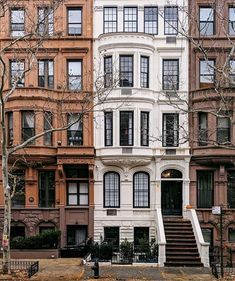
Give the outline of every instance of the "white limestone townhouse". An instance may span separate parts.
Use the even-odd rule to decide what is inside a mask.
[[[187,101],[188,91],[188,42],[186,37],[181,34],[182,24],[187,31],[187,1],[183,0],[94,0],[94,56],[95,82],[103,76],[103,102],[98,103],[94,116],[94,137],[96,153],[95,168],[94,200],[95,204],[94,217],[94,240],[98,242],[104,240],[111,240],[119,245],[125,238],[138,244],[138,237],[155,238],[159,245],[159,265],[163,266],[167,261],[167,244],[164,217],[170,218],[176,216],[187,218],[191,221],[201,261],[204,265],[208,265],[207,247],[204,243],[198,221],[194,211],[188,208],[190,192],[189,187],[189,171],[190,151],[187,139],[188,131]]]

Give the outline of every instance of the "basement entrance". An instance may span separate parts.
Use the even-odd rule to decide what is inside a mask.
[[[182,180],[180,180],[180,178],[182,179],[182,174],[179,170],[169,169],[171,170],[166,170],[162,173],[161,178],[162,178],[161,185],[161,203],[162,215],[182,216]]]

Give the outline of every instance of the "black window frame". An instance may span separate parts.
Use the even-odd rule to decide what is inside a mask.
[[[123,11],[123,32],[137,33],[138,31],[138,7],[136,6],[124,6]],[[135,9],[136,11],[136,18],[135,22],[134,20],[126,20],[125,18],[127,9]],[[133,30],[131,31],[127,30],[129,31],[125,30],[127,29],[125,24],[127,23],[136,23],[136,28],[133,32]],[[128,15],[130,15],[129,13]]]
[[[83,117],[81,113],[69,113],[71,114],[67,114],[67,124],[71,124],[69,123],[73,124],[67,128],[67,145],[70,146],[82,146],[83,144],[83,137],[84,132],[83,127]],[[78,132],[78,135],[82,134],[80,135],[82,136],[77,136],[80,138],[77,140],[73,140],[71,143],[70,138],[74,138],[75,137],[71,136],[71,132]],[[74,125],[78,123],[79,121],[79,126],[78,130],[75,130],[71,129]],[[74,116],[76,117],[78,121],[74,123],[73,121],[70,121],[71,116],[72,117]],[[77,118],[76,116],[77,114]],[[82,133],[79,133],[80,132]]]
[[[35,136],[36,123],[35,112],[32,110],[24,110],[22,111],[21,112],[21,129],[22,131],[21,136],[22,142],[24,142],[31,138],[31,137]],[[33,125],[35,126],[31,127],[24,127],[24,114],[27,114],[25,113],[29,113],[33,114]],[[23,137],[29,135],[25,133],[25,131],[29,131],[31,132],[29,137],[27,138]],[[35,144],[35,141],[31,141],[33,142],[30,142],[30,145]]]
[[[39,207],[46,208],[54,208],[56,203],[56,190],[55,171],[53,170],[42,170],[38,171],[38,192],[39,196],[38,201]],[[53,181],[53,185],[49,178],[51,177],[52,175]],[[42,196],[43,190],[45,190],[45,194],[43,195]],[[42,182],[45,181],[43,186]],[[53,196],[53,200],[52,198]]]
[[[214,204],[214,171],[210,170],[198,170],[197,173],[197,207],[198,209],[205,208],[212,208],[212,207]],[[206,196],[202,194],[201,193],[200,185],[199,180],[200,176],[204,176],[205,177],[210,175],[211,177],[211,188],[205,191],[205,190],[202,192],[206,193]],[[211,202],[210,202],[208,194],[208,192],[211,196]],[[202,196],[206,197],[202,200],[204,201],[202,204],[201,196]]]
[[[38,62],[38,86],[44,88],[53,89],[54,87],[54,60],[52,59],[39,59]],[[43,63],[43,71],[44,75],[40,75],[40,63]],[[50,62],[52,66],[53,75],[50,75]]]
[[[67,32],[68,36],[82,36],[83,34],[83,11],[82,7],[67,7]],[[81,32],[79,33],[74,33],[70,32],[70,28],[69,26],[71,23],[69,21],[69,12],[73,10],[74,11],[78,10],[76,11],[81,11],[81,22],[72,23],[78,25],[78,26],[82,26],[79,28],[81,28]]]
[[[198,145],[201,146],[207,146],[208,144],[208,113],[206,112],[198,112]],[[204,129],[203,126],[202,126],[204,122],[202,122],[204,117],[205,119],[206,125]]]
[[[14,126],[13,113],[14,112],[10,111],[8,112],[7,113],[7,144],[10,146],[12,146],[14,141]]]
[[[178,91],[179,89],[179,59],[163,59],[162,64],[162,87],[164,91]],[[176,69],[177,67],[176,73],[176,75],[174,71],[173,73],[173,69],[175,62],[176,64]],[[175,83],[173,83],[174,79],[175,77],[176,79],[176,86],[175,88]],[[166,67],[167,67],[166,63],[168,63],[168,68],[171,68],[167,70]],[[172,78],[169,84],[169,77],[173,77]],[[171,83],[171,87],[169,87],[170,83]],[[169,64],[172,63],[172,65]],[[168,86],[166,86],[167,84]]]
[[[156,6],[145,6],[144,9],[144,32],[148,34],[157,35],[158,35],[158,7]],[[147,9],[156,9],[156,20],[147,20],[147,16],[146,13]],[[147,30],[146,23],[148,23],[149,22],[156,22],[156,32],[148,32]],[[152,27],[151,27],[152,29],[154,28]],[[149,26],[148,28],[150,28]]]
[[[234,21],[230,20],[230,9],[234,9],[235,12],[235,6],[233,6],[229,5],[228,8],[228,34],[231,36],[235,36],[235,19],[233,20]],[[232,28],[233,32],[230,32],[230,31]]]
[[[114,171],[108,171],[110,172],[106,172],[103,176],[103,207],[106,208],[120,208],[120,174]],[[114,183],[111,190],[106,184],[108,175],[109,176],[113,176],[112,181],[113,179]],[[112,204],[110,202],[110,198],[111,196],[115,196],[114,197],[111,201],[113,200],[116,203]],[[109,204],[107,201],[107,194],[109,194]],[[117,184],[117,186],[114,185]],[[109,181],[111,180],[110,178]]]
[[[142,250],[142,248],[139,240],[143,239],[147,241],[149,244],[150,238],[150,228],[148,227],[134,227],[134,248],[136,252],[138,252]]]
[[[112,55],[108,56],[105,56],[104,59],[104,86],[105,88],[112,87],[113,85],[113,62]]]
[[[140,87],[143,88],[149,88],[149,62],[150,60],[148,56],[140,56]]]
[[[211,36],[212,36],[216,34],[216,29],[215,18],[216,12],[215,14],[215,9],[213,7],[209,6],[202,5],[202,7],[200,4],[199,9],[199,35],[202,36],[206,36],[204,37]],[[201,20],[201,9],[211,9],[213,12],[213,20],[211,21],[205,21]],[[213,33],[211,34],[202,34],[201,31],[202,30],[201,27],[201,23],[205,25],[206,26],[207,24],[211,24],[212,22],[213,29]]]
[[[145,147],[149,146],[149,112],[147,111],[141,111],[141,117],[140,119],[141,129],[140,133],[141,137],[140,135],[141,141],[141,146],[147,146]],[[144,118],[146,118],[147,126],[147,128],[144,128]]]
[[[216,120],[217,124],[216,129],[217,143],[220,144],[227,144],[231,143],[232,129],[232,124],[231,120],[232,112],[229,111],[229,112],[220,113],[218,114],[222,116],[217,116]],[[219,119],[224,119],[228,120],[228,127],[219,127]],[[227,132],[227,140],[225,140],[221,141],[221,137],[225,137],[223,136],[224,132]],[[222,136],[221,135],[222,133]]]
[[[45,131],[52,129],[53,125],[53,116],[52,112],[48,111],[45,111],[43,116],[44,130]],[[53,136],[52,132],[49,132],[44,134],[44,145],[47,146],[52,146],[53,144]]]
[[[37,25],[38,30],[37,33],[41,36],[53,36],[54,32],[54,10],[52,7],[46,6],[41,6],[43,7],[38,7],[38,27]],[[43,13],[43,17],[41,20],[40,17],[40,9]],[[51,19],[51,14],[52,16],[52,22]]]
[[[112,226],[112,227],[107,226],[105,227],[104,228],[104,242],[107,242],[109,245],[112,244],[114,252],[115,251],[119,251],[120,237],[120,227],[118,226]],[[111,231],[109,232],[112,233],[111,238],[107,237],[107,231]]]
[[[141,171],[134,173],[133,178],[133,208],[139,208],[143,209],[150,208],[150,177],[148,173],[146,172]],[[147,176],[148,184],[148,185],[147,189],[142,187],[140,190],[140,188],[136,189],[136,177],[142,174],[146,176]],[[142,200],[141,199],[140,196],[144,194],[142,193],[146,193],[147,191],[147,203],[146,203],[142,205],[138,202]],[[137,191],[137,195],[136,193]],[[139,200],[136,200],[137,199]]]
[[[19,65],[23,64],[23,68],[22,72],[24,72],[25,72],[25,60],[15,60],[13,59],[9,61],[10,66],[9,71],[10,69],[10,87],[14,87],[13,86],[15,82],[15,80],[13,80],[13,73],[16,72],[16,73],[22,71],[18,69],[16,71],[11,67],[13,67],[13,63],[15,63],[20,64],[17,66],[21,66]],[[19,73],[19,76],[23,76],[21,78],[17,77],[18,82],[17,80],[16,86],[17,88],[21,88],[25,87],[25,74],[23,73],[23,75]]]
[[[164,35],[171,35],[176,36],[178,33],[178,6],[174,6],[175,5],[171,6],[164,6]],[[172,18],[170,22],[170,20],[166,20],[166,11],[168,8],[171,9],[176,9],[177,11],[176,15],[176,19],[172,20]],[[171,29],[173,30],[173,32],[165,31],[168,29],[168,30]],[[174,26],[173,23],[175,23],[176,21],[176,28],[172,27]],[[167,28],[167,24],[169,25]]]
[[[81,59],[68,59],[67,62],[67,80],[68,90],[71,91],[79,91],[79,92],[83,90],[83,60]],[[81,71],[81,75],[74,75],[69,73],[69,64],[71,63],[76,63],[80,64]],[[76,87],[74,88],[69,85],[73,85],[70,82],[70,78],[74,78],[73,77],[77,79],[79,81],[80,85],[79,87]],[[80,82],[79,80],[80,78]],[[75,81],[74,79],[73,81]]]
[[[227,200],[228,208],[235,208],[235,170],[228,170],[227,173]]]
[[[234,57],[230,59],[229,62],[228,69],[229,67],[229,79],[232,80],[228,82],[230,82],[229,85],[231,87],[235,87],[235,59]],[[231,65],[234,64],[234,66]]]
[[[119,119],[120,126],[120,146],[133,146],[134,144],[134,112],[132,111],[120,111],[120,121]],[[123,118],[128,118],[128,128],[122,128],[122,122]],[[122,131],[127,131],[128,131],[127,135],[128,136],[124,138],[125,132],[123,135]],[[129,144],[129,135],[131,131],[131,141]],[[131,124],[131,128],[129,122],[130,118],[129,120],[130,115],[132,120]],[[129,116],[127,117],[123,116],[126,115],[125,114]]]
[[[212,68],[213,72],[213,74],[208,73],[210,72],[204,73],[202,75],[201,70],[201,63],[204,62],[208,65],[208,69],[210,69],[208,61],[209,62],[213,62],[213,65],[211,66],[215,67],[216,65],[216,60],[212,58],[210,58],[206,60],[204,59],[200,59],[199,62],[199,83],[202,84],[210,84],[208,85],[214,84],[215,80],[215,70],[216,69]],[[201,79],[202,77],[206,77],[204,76],[209,76],[213,78],[211,82],[202,82]]]
[[[10,9],[10,32],[11,36],[15,38],[20,37],[25,35],[25,9],[22,7],[14,7]],[[24,19],[23,23],[21,22],[22,23],[14,22],[12,20],[12,15],[13,11],[22,11],[24,12],[24,16],[23,20]],[[22,31],[22,34],[18,35],[13,35],[13,33],[14,31],[18,32]],[[17,30],[13,30],[16,28],[13,28],[13,25],[15,25],[19,27]]]
[[[119,77],[120,75],[119,82],[119,86],[122,87],[134,87],[134,56],[132,55],[120,55],[119,58]],[[125,58],[131,59],[128,61],[122,61],[122,59],[126,59]],[[128,62],[128,70],[124,70],[126,67],[127,69],[127,65],[124,64]],[[122,76],[125,78],[126,74],[128,75],[128,79],[123,79]],[[131,69],[129,69],[129,65],[131,62]],[[130,80],[131,78],[131,82]],[[122,69],[123,68],[123,71]]]
[[[67,187],[66,192],[67,202],[67,206],[89,206],[89,181],[87,180],[75,180],[70,179],[72,180],[67,180]],[[72,183],[76,183],[76,185],[77,191],[73,193],[69,192],[69,184]],[[73,204],[69,203],[69,196],[72,195],[76,195],[77,197],[77,204]],[[80,184],[82,183],[86,183],[87,185],[87,191],[86,193],[82,192],[80,192]],[[87,196],[87,204],[81,204],[80,199],[80,195]]]
[[[162,116],[162,146],[165,147],[178,147],[179,145],[179,113],[163,113]],[[167,120],[164,118],[167,118],[167,116],[174,116],[174,123],[176,119],[177,124],[176,122],[177,129],[175,129],[173,128],[174,135],[172,136],[169,135],[170,132],[172,132],[172,130],[165,129],[165,119],[167,123]],[[172,138],[173,140],[172,142],[168,142],[167,140],[168,138]],[[175,126],[175,122],[173,125]],[[167,127],[167,124],[166,125]]]
[[[113,112],[111,111],[108,111],[104,112],[104,124],[105,122],[104,130],[104,134],[105,146],[113,146]],[[110,129],[107,123],[109,119],[110,121]],[[107,118],[109,117],[110,119]],[[109,138],[107,137],[110,136]]]
[[[104,35],[106,33],[113,33],[117,32],[118,24],[118,10],[116,6],[105,6],[103,9],[103,31]],[[105,20],[106,13],[105,15],[106,8],[107,9],[115,9],[116,11],[116,20],[109,21]],[[106,32],[106,23],[116,23],[116,26],[114,30],[112,31],[110,31]],[[114,15],[112,12],[112,16]],[[110,27],[107,28],[110,29]]]

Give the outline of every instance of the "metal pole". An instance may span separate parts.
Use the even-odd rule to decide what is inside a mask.
[[[220,216],[220,255],[221,271],[221,276],[223,279],[224,274],[223,259],[223,209],[221,205]]]

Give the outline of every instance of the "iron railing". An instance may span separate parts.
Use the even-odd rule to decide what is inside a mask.
[[[14,271],[19,270],[26,271],[28,274],[29,279],[31,277],[36,273],[39,271],[39,262],[37,261],[22,261],[18,260],[16,261],[10,261],[10,270]],[[3,269],[3,261],[0,261],[0,269]]]

